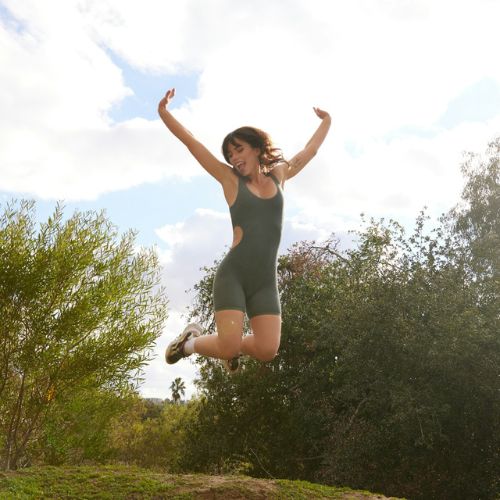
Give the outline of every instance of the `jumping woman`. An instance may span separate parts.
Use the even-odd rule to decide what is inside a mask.
[[[233,244],[217,269],[213,289],[213,296],[217,334],[204,336],[200,325],[192,322],[166,349],[166,362],[171,364],[194,353],[225,360],[224,364],[230,373],[238,371],[240,354],[247,355],[262,361],[270,361],[276,356],[280,344],[281,328],[281,309],[277,284],[277,254],[281,236],[283,219],[283,190],[285,182],[298,174],[315,155],[327,135],[331,122],[330,114],[318,108],[313,108],[321,123],[305,147],[289,161],[284,160],[281,150],[274,147],[267,133],[252,127],[242,127],[228,134],[222,143],[222,152],[227,164],[220,161],[210,152],[182,125],[174,118],[167,108],[175,93],[175,89],[170,89],[159,103],[159,115],[169,130],[185,145],[201,166],[221,184],[230,212],[233,229]],[[243,337],[244,313],[249,317],[252,334]]]

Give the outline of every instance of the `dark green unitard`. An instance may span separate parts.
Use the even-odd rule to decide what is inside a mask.
[[[241,227],[243,234],[241,241],[226,254],[216,273],[213,289],[215,311],[237,309],[247,313],[249,318],[259,315],[268,314],[280,315],[281,310],[277,285],[277,254],[282,230],[284,197],[280,184],[273,174],[269,174],[277,186],[277,194],[270,198],[261,198],[252,193],[247,186],[245,179],[239,177],[237,199],[230,208],[233,229],[237,226]]]

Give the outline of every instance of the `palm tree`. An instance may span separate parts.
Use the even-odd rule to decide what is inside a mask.
[[[181,394],[183,397],[185,394],[185,385],[181,378],[179,377],[172,382],[170,389],[172,392],[172,398],[174,401],[174,403],[178,403],[181,398]]]

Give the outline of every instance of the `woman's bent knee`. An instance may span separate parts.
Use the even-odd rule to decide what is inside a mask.
[[[268,348],[260,348],[262,349],[258,349],[256,354],[259,361],[268,362],[273,360],[276,356],[278,352],[278,349]]]
[[[233,341],[229,342],[228,341],[224,341],[219,338],[219,351],[222,359],[231,359],[238,356],[240,354],[241,344],[241,339],[237,342]]]

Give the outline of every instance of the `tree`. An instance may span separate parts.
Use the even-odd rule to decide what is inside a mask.
[[[499,140],[490,147],[488,159],[465,163],[466,182],[461,204],[447,214],[436,228],[430,229],[424,212],[417,217],[414,230],[409,235],[396,221],[369,221],[357,234],[355,246],[341,252],[333,236],[327,243],[301,242],[280,258],[278,272],[283,309],[282,342],[278,357],[269,364],[245,360],[243,374],[229,378],[218,362],[201,358],[199,385],[202,396],[198,419],[190,430],[190,439],[185,446],[184,464],[193,470],[223,470],[225,463],[248,462],[253,475],[307,479],[370,489],[412,498],[496,498],[499,483],[498,468],[500,444],[500,400],[498,390],[498,369],[500,365],[499,266],[500,242]],[[210,330],[214,328],[211,312],[211,288],[216,265],[209,269],[195,288],[197,296],[191,312]]]
[[[64,222],[62,207],[58,205],[50,218],[36,230],[34,202],[23,201],[6,205],[0,219],[0,401],[1,464],[7,469],[16,468],[27,460],[26,453],[29,443],[35,440],[48,413],[56,400],[63,400],[73,392],[82,392],[86,388],[101,388],[119,393],[138,383],[143,365],[151,358],[153,341],[160,335],[166,315],[166,301],[163,289],[159,287],[160,269],[155,252],[147,249],[136,250],[134,246],[135,234],[131,231],[119,237],[116,229],[102,214],[76,212]]]
[[[443,218],[443,224],[447,226],[450,235],[448,243],[449,248],[453,250],[453,256],[457,264],[462,265],[466,268],[470,284],[475,286],[480,298],[481,307],[490,309],[493,316],[498,309],[500,293],[500,158],[500,138],[490,144],[487,152],[488,156],[485,160],[476,154],[469,154],[462,167],[462,171],[467,180],[462,193],[462,201]]]
[[[191,439],[190,432],[192,424],[197,419],[198,403],[194,398],[185,404],[180,405],[166,401],[158,405],[161,411],[151,416],[147,409],[147,401],[137,398],[130,398],[125,410],[122,414],[114,417],[109,437],[109,447],[112,458],[121,462],[131,463],[145,467],[158,467],[167,468],[171,472],[181,472],[180,461],[185,444]]]
[[[172,382],[170,386],[170,390],[172,391],[172,398],[174,402],[174,403],[178,403],[183,395],[185,394],[185,385],[181,378],[179,377]]]
[[[78,465],[89,461],[101,463],[109,459],[111,454],[110,443],[110,434],[116,417],[128,411],[130,405],[134,405],[134,398],[125,394],[118,394],[114,391],[101,388],[85,388],[81,391],[77,391],[55,398],[42,424],[36,440],[28,449],[26,455],[33,458],[33,462],[38,462],[51,465]]]

